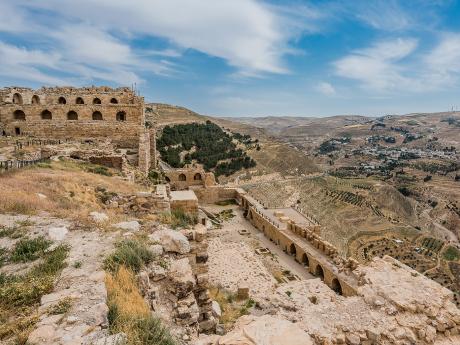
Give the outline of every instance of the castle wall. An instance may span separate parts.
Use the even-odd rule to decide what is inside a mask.
[[[287,253],[294,257],[296,261],[304,265],[307,270],[312,274],[319,277],[332,289],[338,291],[345,296],[351,296],[356,294],[357,284],[356,278],[349,272],[357,268],[352,261],[351,263],[337,257],[337,250],[331,245],[320,238],[318,226],[302,227],[292,221],[289,221],[286,229],[282,229],[272,220],[258,210],[261,205],[256,205],[247,195],[240,195],[241,201],[241,205],[247,213],[247,218],[255,228],[263,232],[265,236],[278,245]]]
[[[0,121],[3,127],[2,134],[7,135],[25,135],[42,138],[89,140],[97,138],[110,138],[115,145],[121,147],[138,149],[139,137],[143,132],[144,124],[144,102],[142,97],[138,97],[130,90],[125,88],[115,89],[102,87],[96,88],[64,88],[44,88],[36,90],[21,88],[11,88],[3,89],[0,93]]]

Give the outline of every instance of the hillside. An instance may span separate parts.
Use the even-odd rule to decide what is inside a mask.
[[[228,132],[240,133],[244,135],[250,135],[254,140],[258,139],[259,151],[254,145],[246,150],[247,155],[256,161],[257,166],[248,170],[243,174],[240,173],[227,177],[220,178],[222,182],[228,182],[241,177],[245,179],[257,178],[263,175],[272,174],[279,176],[308,174],[321,171],[311,160],[295,148],[275,138],[264,129],[259,128],[255,126],[224,118],[206,116],[198,114],[188,109],[181,107],[163,104],[152,103],[147,106],[151,106],[155,114],[155,121],[161,129],[168,125],[192,123],[205,123],[208,119]]]
[[[162,133],[157,140],[157,147],[163,160],[171,166],[175,168],[179,168],[187,164],[194,162],[202,164],[205,170],[214,172],[217,177],[224,175],[228,176],[242,169],[248,169],[256,166],[255,161],[246,154],[246,149],[252,147],[258,147],[258,140],[252,140],[250,136],[232,132],[228,133],[223,130],[217,125],[208,120],[204,123],[195,123],[167,125],[163,128]]]

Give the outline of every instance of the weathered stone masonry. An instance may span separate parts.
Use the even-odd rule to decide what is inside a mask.
[[[155,152],[154,142],[149,138],[154,129],[147,130],[145,126],[144,99],[128,88],[91,87],[85,88],[61,87],[35,89],[13,87],[0,89],[0,128],[2,136],[26,136],[39,138],[54,139],[87,140],[110,139],[117,148],[139,149],[139,166],[145,173],[155,161],[151,162],[151,151]]]
[[[283,226],[269,217],[265,209],[254,199],[241,190],[238,190],[241,205],[249,221],[269,239],[280,246],[287,253],[295,257],[296,261],[304,265],[308,271],[314,275],[319,277],[332,289],[338,293],[348,296],[355,295],[359,281],[359,277],[352,272],[358,267],[358,263],[352,259],[347,260],[339,257],[337,249],[331,244],[326,242],[320,237],[318,225],[306,226],[300,226],[290,219],[283,228]]]

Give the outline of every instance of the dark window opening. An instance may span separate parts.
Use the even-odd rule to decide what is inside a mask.
[[[32,104],[40,104],[40,98],[36,95],[35,94],[32,98]]]
[[[15,127],[15,135],[21,135],[21,129],[19,127]]]
[[[79,97],[77,98],[76,99],[76,104],[84,104],[84,102],[83,98]]]
[[[16,112],[15,110],[13,114],[14,120],[26,121],[25,120],[26,116],[24,112],[25,111],[20,110],[16,110]]]
[[[331,286],[332,290],[336,292],[337,294],[342,295],[342,288],[340,283],[337,278],[334,278],[331,283]]]
[[[69,111],[67,114],[67,120],[78,120],[78,114],[74,111]]]
[[[119,121],[126,121],[126,113],[123,111],[121,111],[117,113],[116,116],[116,120]]]
[[[66,99],[63,97],[59,97],[58,102],[60,104],[66,104]]]
[[[110,103],[114,104],[118,104],[118,100],[116,98],[112,98],[110,101]]]
[[[98,98],[94,98],[93,100],[93,104],[101,104],[101,100]]]
[[[184,174],[180,174],[179,177],[179,181],[186,181],[186,175]]]
[[[41,114],[41,118],[44,120],[51,120],[52,118],[52,113],[48,110],[43,110]]]
[[[322,278],[320,279],[323,280],[324,280],[324,272],[322,267],[320,266],[322,265],[317,265],[315,272],[315,276]]]
[[[92,118],[94,120],[103,120],[103,117],[101,112],[97,111],[95,111],[94,113],[93,111]]]
[[[19,93],[15,93],[13,96],[13,103],[16,104],[21,104],[21,105],[23,104],[23,100],[21,95]]]
[[[194,176],[194,180],[202,180],[202,177],[200,173],[196,173]]]

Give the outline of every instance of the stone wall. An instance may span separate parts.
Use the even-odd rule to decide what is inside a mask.
[[[141,132],[139,137],[138,160],[138,164],[139,168],[144,174],[148,174],[151,164],[151,148],[150,131],[144,128]]]
[[[207,188],[198,187],[200,188],[192,187],[191,188],[195,193],[198,198],[199,202],[203,204],[210,204],[225,200],[236,199],[238,198],[238,194],[236,188],[231,188],[215,185],[216,186],[205,187]]]
[[[89,140],[97,138],[110,138],[117,146],[131,148],[138,148],[139,137],[144,127],[144,101],[142,97],[138,97],[130,90],[126,88],[113,89],[105,87],[81,88],[62,87],[64,88],[43,88],[36,90],[21,88],[10,88],[2,89],[0,93],[0,121],[5,135],[25,135],[42,138],[65,139],[78,139]]]
[[[170,185],[172,190],[184,190],[190,187],[195,186],[204,186],[206,187],[216,185],[216,181],[212,172],[206,172],[201,164],[191,164],[184,167],[185,168],[172,169],[165,171],[166,180]]]
[[[330,288],[345,296],[351,296],[356,294],[356,289],[358,285],[358,277],[353,271],[358,267],[358,263],[352,259],[347,260],[338,256],[337,249],[327,242],[321,239],[318,233],[319,230],[317,226],[302,227],[289,219],[286,229],[281,228],[279,224],[262,213],[263,207],[247,195],[240,195],[241,201],[241,205],[247,215],[248,220],[269,239],[280,246],[285,252],[293,256],[297,262],[303,264],[310,273],[321,278]]]
[[[115,89],[104,87],[75,88],[69,87],[43,88],[36,90],[15,87],[0,89],[0,134],[4,136],[24,136],[47,139],[90,141],[108,139],[118,148],[136,149],[139,153],[139,168],[144,174],[148,173],[152,163],[156,168],[156,157],[155,126],[146,129],[145,123],[144,100],[128,88],[119,88]]]

